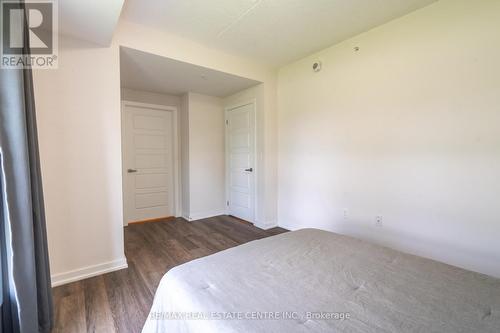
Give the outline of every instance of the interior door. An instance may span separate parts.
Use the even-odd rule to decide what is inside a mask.
[[[253,103],[228,110],[226,114],[227,160],[227,170],[228,210],[229,214],[250,222],[254,223],[255,213],[255,165],[254,161],[255,141],[255,109]]]
[[[128,223],[173,216],[175,215],[174,202],[174,182],[173,151],[174,119],[172,111],[151,108],[125,104],[123,110],[124,123],[123,128],[123,150],[124,200],[125,222]]]

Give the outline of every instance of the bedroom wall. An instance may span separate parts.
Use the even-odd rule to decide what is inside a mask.
[[[279,73],[278,97],[279,111],[279,225],[291,229],[315,227],[363,238],[401,250],[500,277],[500,206],[498,202],[500,191],[500,33],[500,1],[444,0],[282,68]],[[315,60],[323,61],[323,70],[315,74],[310,67]],[[382,216],[382,227],[376,227],[376,216]]]
[[[277,110],[276,106],[277,70],[263,65],[246,58],[239,57],[210,48],[175,35],[170,34],[122,20],[118,25],[113,44],[136,49],[146,52],[179,60],[262,82],[259,91],[262,102],[257,115],[261,122],[257,132],[257,140],[261,140],[262,158],[258,166],[263,179],[263,184],[259,190],[259,194],[262,204],[257,212],[259,221],[264,225],[277,225]]]
[[[106,49],[77,39],[59,38],[59,68],[55,70],[33,70],[42,175],[46,214],[50,262],[53,284],[57,285],[108,271],[126,267],[123,245],[123,229],[122,192],[120,96],[118,49]]]
[[[188,214],[184,216],[190,220],[195,220],[225,214],[226,210],[225,201],[225,168],[224,111],[221,98],[194,93],[188,93],[188,112],[187,116],[188,126],[182,124],[181,128],[188,129],[188,165],[189,207]]]
[[[121,22],[110,47],[104,47],[75,39],[61,38],[59,48],[59,69],[34,71],[34,79],[43,181],[46,207],[50,262],[53,284],[57,285],[122,268],[126,265],[123,248],[123,215],[121,169],[120,83],[119,52],[120,45],[168,57],[255,80],[265,83],[265,107],[262,111],[265,122],[265,155],[270,156],[266,163],[265,175],[271,176],[276,174],[276,163],[271,153],[276,147],[275,123],[276,72],[255,62],[203,46],[188,40],[125,22]],[[276,198],[266,197],[265,219],[276,220]],[[267,191],[266,196],[271,195],[273,191]]]

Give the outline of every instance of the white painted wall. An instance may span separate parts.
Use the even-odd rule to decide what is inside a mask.
[[[498,203],[500,185],[500,1],[443,0],[437,3],[285,67],[279,72],[279,226],[292,229],[316,227],[371,240],[398,249],[500,277],[500,207]],[[311,64],[318,59],[323,61],[323,71],[312,73]],[[383,215],[383,228],[376,228],[374,224],[376,215]],[[355,46],[361,47],[359,52],[352,51]]]
[[[123,213],[121,171],[120,81],[119,52],[120,45],[187,62],[236,75],[251,78],[265,83],[264,120],[264,144],[266,163],[265,173],[267,177],[276,177],[275,159],[271,155],[276,146],[275,123],[276,74],[273,70],[252,61],[211,49],[185,39],[122,21],[118,28],[111,47],[106,48],[75,39],[61,38],[59,54],[60,65],[58,70],[35,71],[34,75],[43,181],[46,204],[51,271],[56,285],[124,266],[122,219]],[[276,189],[266,190],[267,218],[273,219],[276,212],[276,198],[271,198]],[[270,181],[265,187],[274,186]]]
[[[187,93],[188,103],[188,125],[180,125],[184,130],[188,129],[188,166],[185,170],[189,170],[188,179],[188,189],[189,202],[187,218],[193,220],[225,214],[226,210],[225,201],[225,171],[224,110],[221,98],[192,93]]]
[[[53,283],[57,285],[75,279],[123,267],[126,263],[123,250],[121,171],[120,99],[118,49],[99,48],[92,44],[73,39],[60,38],[59,70],[34,70],[34,80],[42,174],[45,199],[50,260]]]
[[[257,141],[261,142],[262,162],[259,168],[263,179],[259,199],[262,203],[259,209],[258,219],[268,225],[276,224],[277,218],[277,110],[276,105],[277,69],[267,67],[254,61],[219,51],[188,40],[181,37],[163,32],[126,21],[120,21],[115,34],[114,45],[119,45],[186,62],[258,81],[263,83],[258,89],[261,100],[261,107],[257,109],[258,128]]]

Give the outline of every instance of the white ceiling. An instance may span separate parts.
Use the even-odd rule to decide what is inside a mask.
[[[115,27],[119,19],[124,0],[58,0],[59,22],[59,33],[63,35],[69,36],[84,40],[101,45],[106,46],[110,45]]]
[[[212,96],[225,97],[252,86],[259,84],[260,82],[236,76],[187,63],[151,54],[129,48],[121,47],[120,52],[121,82],[121,87],[132,89],[164,94],[179,95],[188,92],[193,92]]]
[[[228,52],[254,58],[270,65],[282,65],[332,45],[437,1],[438,0],[214,0],[126,0],[122,14],[123,19],[174,33],[210,46],[222,49]]]

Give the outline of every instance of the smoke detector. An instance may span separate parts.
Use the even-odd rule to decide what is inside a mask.
[[[312,68],[314,72],[319,72],[321,70],[322,66],[322,65],[321,61],[317,61],[313,63]]]

